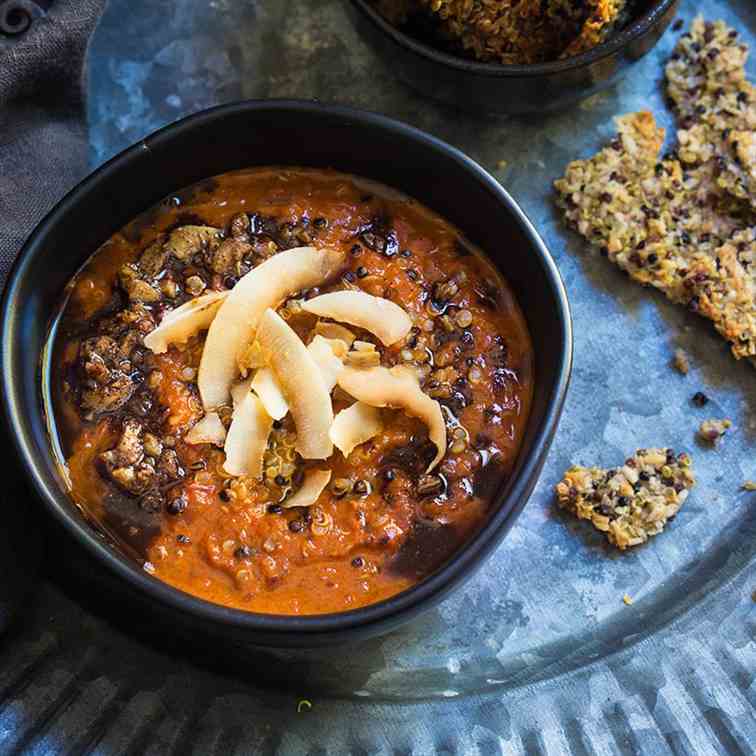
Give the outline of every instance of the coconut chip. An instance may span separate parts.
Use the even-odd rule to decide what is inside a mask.
[[[219,309],[229,292],[225,291],[207,293],[188,301],[179,307],[165,314],[159,326],[144,338],[144,343],[146,347],[156,354],[166,353],[170,344],[183,344],[190,338],[201,331],[209,328]]]
[[[329,434],[333,443],[341,452],[346,459],[356,446],[366,442],[380,433],[384,427],[379,409],[362,402],[358,401],[337,414],[331,427]]]
[[[348,291],[344,290],[321,295],[302,303],[302,309],[320,317],[325,317],[362,328],[377,336],[387,346],[396,343],[406,337],[412,326],[412,322],[408,314],[395,303],[387,299],[373,296],[362,291],[354,290]]]
[[[437,453],[425,472],[430,472],[444,457],[447,447],[446,428],[440,404],[428,396],[421,390],[415,372],[402,366],[396,366],[390,369],[383,367],[374,367],[366,369],[344,368],[338,379],[338,385],[355,399],[371,406],[380,408],[389,407],[404,410],[408,415],[418,418],[427,425],[430,439],[436,446]]]
[[[288,297],[300,290],[321,284],[335,273],[343,260],[343,253],[334,250],[303,247],[280,252],[254,268],[239,280],[221,306],[208,332],[199,368],[198,386],[206,411],[228,402],[230,389],[239,372],[239,358],[254,340],[259,320],[267,309],[277,307]]]

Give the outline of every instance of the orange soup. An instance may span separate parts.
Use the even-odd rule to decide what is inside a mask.
[[[350,610],[387,598],[416,583],[443,563],[484,522],[493,496],[511,472],[523,435],[533,391],[533,351],[524,318],[505,279],[453,226],[412,199],[346,174],[305,169],[272,168],[237,171],[208,180],[162,202],[106,241],[74,280],[56,335],[54,367],[55,423],[73,499],[90,518],[154,577],[202,599],[254,612],[303,615]]]

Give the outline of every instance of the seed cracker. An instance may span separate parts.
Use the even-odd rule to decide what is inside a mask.
[[[710,319],[729,344],[736,359],[748,358],[756,365],[756,217],[746,202],[748,181],[742,184],[741,196],[728,188],[735,174],[722,168],[722,151],[738,129],[717,140],[712,137],[722,122],[699,120],[708,113],[707,70],[701,60],[685,64],[682,54],[670,63],[674,70],[669,77],[669,94],[687,128],[680,131],[678,153],[660,157],[665,135],[650,112],[641,112],[617,118],[618,136],[594,157],[569,164],[564,177],[556,182],[557,201],[568,223],[635,280],[663,291],[668,298]],[[750,86],[742,77],[743,45],[721,53],[722,60],[730,60],[726,73],[732,78],[731,91],[747,91]],[[708,34],[705,22],[697,21],[686,43]],[[717,23],[712,41],[731,37],[727,26]],[[694,114],[696,97],[705,105],[703,113]],[[725,74],[710,77],[717,85],[726,80]],[[750,153],[749,141],[735,148]],[[739,102],[737,93],[725,102]],[[687,79],[678,69],[686,64]]]
[[[690,456],[684,453],[677,455],[670,449],[640,449],[618,469],[585,468],[577,466],[570,468],[556,488],[558,505],[581,519],[590,520],[595,528],[605,533],[608,541],[621,550],[641,544],[664,529],[666,523],[677,514],[695,483]]]
[[[682,36],[666,67],[667,92],[680,123],[679,137],[681,158],[688,164],[696,164],[715,159],[719,186],[734,197],[743,200],[756,208],[756,91],[747,78],[745,68],[748,55],[748,46],[740,42],[738,32],[721,21],[707,23],[700,17],[693,22],[690,32]]]

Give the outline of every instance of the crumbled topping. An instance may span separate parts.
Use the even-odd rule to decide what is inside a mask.
[[[522,0],[518,2],[472,2],[468,0],[374,0],[379,10],[393,23],[403,23],[414,11],[426,14],[425,27],[436,26],[436,34],[441,44],[451,45],[455,51],[480,60],[505,63],[534,63],[577,55],[603,42],[617,26],[628,4],[627,0]]]
[[[622,550],[644,543],[652,536],[662,532],[666,522],[676,515],[695,483],[690,456],[684,453],[677,455],[670,449],[640,449],[620,467],[615,469],[586,468],[577,466],[570,468],[556,488],[558,505],[581,519],[590,520],[595,528],[605,533],[609,542]]]

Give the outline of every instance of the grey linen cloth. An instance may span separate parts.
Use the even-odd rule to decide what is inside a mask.
[[[89,41],[106,0],[38,0],[0,0],[0,287],[4,286],[8,272],[17,253],[34,226],[87,171],[88,151],[85,100],[85,57]],[[4,630],[12,619],[36,572],[43,536],[43,515],[33,500],[13,462],[3,464],[2,523],[0,538],[0,631]],[[29,27],[21,33],[7,36],[2,29],[20,22]],[[8,448],[9,440],[0,436],[0,442]]]

